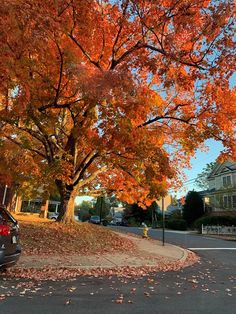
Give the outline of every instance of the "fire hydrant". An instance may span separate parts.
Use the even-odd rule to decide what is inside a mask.
[[[142,223],[143,229],[143,236],[141,237],[145,238],[148,238],[148,230],[149,230],[146,224]]]

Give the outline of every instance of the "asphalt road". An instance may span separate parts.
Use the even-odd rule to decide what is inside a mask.
[[[106,313],[118,314],[123,313],[153,313],[174,314],[197,313],[232,314],[236,313],[236,242],[218,240],[185,233],[166,232],[166,241],[178,245],[195,250],[201,257],[200,263],[177,272],[157,273],[145,278],[102,278],[82,277],[75,280],[54,282],[39,282],[16,280],[4,280],[4,276],[0,280],[0,300],[2,295],[4,299],[0,301],[0,314],[43,314],[80,313],[97,313],[101,314]],[[154,238],[161,239],[161,232],[153,229],[149,234]],[[123,231],[140,233],[140,229],[124,228]]]

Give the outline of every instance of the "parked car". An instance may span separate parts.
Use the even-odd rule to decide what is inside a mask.
[[[91,216],[89,220],[90,223],[96,224],[100,224],[100,217],[98,216]]]
[[[108,224],[108,221],[106,219],[102,219],[100,222],[100,216],[91,216],[89,220],[90,223],[97,224],[101,224],[105,226],[109,225]]]
[[[124,226],[128,227],[129,225],[128,221],[124,219],[118,219],[120,220],[116,219],[113,219],[110,223],[110,225],[117,226]]]
[[[49,212],[48,215],[48,219],[50,219],[56,221],[59,215],[59,213],[53,212]],[[79,219],[77,215],[74,215],[74,217],[75,221],[79,221]]]
[[[53,212],[49,212],[48,215],[48,219],[55,220],[56,221],[59,215],[59,213]]]
[[[15,264],[18,260],[20,256],[21,252],[21,247],[19,243],[19,226],[17,222],[5,208],[4,206],[0,205],[0,269],[3,269],[11,266]]]

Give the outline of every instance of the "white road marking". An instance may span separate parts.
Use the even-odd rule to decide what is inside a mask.
[[[187,248],[190,250],[236,250],[236,248]]]

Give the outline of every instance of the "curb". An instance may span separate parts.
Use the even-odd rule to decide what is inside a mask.
[[[177,261],[181,262],[181,263],[185,261],[186,260],[188,256],[188,252],[193,252],[190,250],[181,248],[181,247],[175,245],[169,244],[171,246],[175,247],[180,250],[181,250],[183,254],[181,258],[178,260]]]

